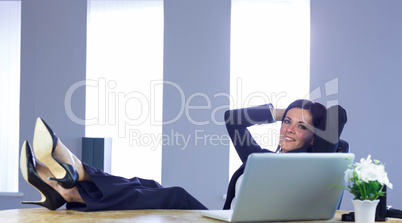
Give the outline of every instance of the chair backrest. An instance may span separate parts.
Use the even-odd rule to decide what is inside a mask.
[[[338,146],[336,152],[349,153],[349,146],[348,142],[344,141],[346,140],[339,139],[338,144]]]
[[[349,153],[349,146],[348,142],[344,141],[346,140],[339,139],[338,142],[338,146],[336,152],[347,153]],[[341,196],[337,209],[339,210],[341,205],[342,199],[342,198]],[[343,192],[342,190],[342,194],[343,196]]]

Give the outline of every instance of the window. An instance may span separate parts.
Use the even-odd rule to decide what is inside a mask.
[[[1,111],[0,120],[0,192],[18,192],[18,177],[19,131],[19,120],[20,74],[20,46],[21,24],[21,1],[0,1],[0,89],[0,99],[1,103],[0,110]]]
[[[307,97],[309,90],[309,68],[310,26],[310,5],[309,0],[232,0],[231,37],[231,94],[234,99],[231,108],[240,108],[270,103],[279,108],[285,108],[294,100]],[[267,125],[255,126],[248,128],[258,143],[264,148],[275,150],[278,144],[280,123]],[[230,148],[230,177],[239,166],[241,162],[233,148]]]
[[[89,0],[87,51],[86,130],[86,137],[112,137],[112,174],[127,177],[134,177],[151,178],[160,182],[161,176],[161,149],[160,137],[162,133],[162,86],[163,72],[162,68],[163,58],[163,2],[159,0],[139,0],[121,1],[111,0],[107,1]]]

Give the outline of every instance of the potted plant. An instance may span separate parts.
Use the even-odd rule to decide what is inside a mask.
[[[347,182],[347,186],[344,188],[354,195],[353,203],[355,211],[355,222],[366,223],[375,223],[375,216],[376,208],[379,202],[378,197],[386,195],[382,188],[385,186],[392,189],[392,185],[389,180],[386,172],[384,164],[377,160],[371,161],[371,155],[368,155],[367,159],[361,158],[360,163],[356,163],[349,165],[349,167],[345,172],[345,181]]]

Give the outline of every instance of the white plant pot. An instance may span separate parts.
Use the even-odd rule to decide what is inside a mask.
[[[379,202],[378,198],[377,200],[370,201],[372,200],[352,200],[353,206],[354,206],[355,216],[355,222],[358,223],[373,223],[375,222],[375,218],[376,208]]]

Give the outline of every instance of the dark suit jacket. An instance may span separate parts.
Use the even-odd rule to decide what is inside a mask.
[[[235,185],[239,177],[243,174],[248,156],[252,153],[260,153],[273,152],[269,150],[261,148],[253,138],[247,128],[256,124],[265,124],[274,122],[271,111],[268,103],[267,105],[231,110],[225,112],[225,121],[228,133],[237,152],[240,158],[243,163],[237,171],[233,175],[229,183],[226,200],[223,209],[229,209],[232,201],[235,195]],[[313,145],[290,151],[294,153],[301,152],[334,152],[336,151],[339,138],[347,119],[346,111],[340,106],[334,106],[327,109],[327,114],[318,127],[323,131],[318,130],[315,137]]]

